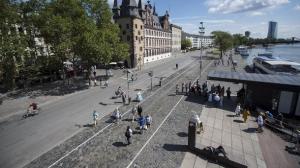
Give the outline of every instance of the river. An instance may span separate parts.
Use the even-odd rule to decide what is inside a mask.
[[[252,59],[259,53],[272,52],[273,56],[278,57],[285,60],[289,60],[300,63],[300,43],[295,43],[297,44],[282,44],[271,46],[267,48],[262,47],[258,47],[251,49],[247,50],[249,51],[249,57],[245,57],[246,60],[248,65],[252,64]]]

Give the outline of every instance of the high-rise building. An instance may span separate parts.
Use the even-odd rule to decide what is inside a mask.
[[[251,31],[245,31],[245,37],[249,38],[251,33],[249,32]]]
[[[278,38],[277,37],[277,22],[271,21],[269,23],[268,34],[267,38],[274,39]]]

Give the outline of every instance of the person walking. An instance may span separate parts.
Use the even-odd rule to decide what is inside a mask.
[[[139,125],[140,133],[142,134],[143,133],[143,129],[145,129],[146,120],[144,116],[141,116],[139,119]]]
[[[188,89],[188,83],[186,83],[185,86],[186,93],[187,95],[189,90]]]
[[[248,108],[246,108],[243,112],[243,116],[244,122],[245,124],[247,120],[249,115],[250,115],[250,112]]]
[[[149,129],[151,125],[152,121],[152,117],[149,115],[147,115],[146,118],[146,123],[147,129]]]
[[[142,116],[142,112],[143,110],[141,106],[139,105],[138,104],[137,111],[139,116],[141,117]]]
[[[134,104],[131,111],[132,115],[132,122],[136,121],[135,120],[135,117],[137,113],[137,109],[135,105]]]
[[[189,90],[191,90],[192,83],[193,82],[189,81],[189,85],[188,86]]]
[[[238,103],[236,108],[235,111],[236,116],[240,116],[241,106],[240,108],[240,103]]]
[[[122,101],[125,106],[126,100],[126,96],[124,92],[121,96],[122,96]]]
[[[133,132],[131,128],[129,127],[131,126],[127,126],[126,133],[125,131],[125,136],[127,140],[127,145],[130,145],[131,143],[131,139]]]
[[[184,89],[185,85],[183,81],[182,86],[182,95],[184,93]]]
[[[260,113],[257,119],[258,126],[257,131],[258,132],[263,132],[263,127],[264,121],[263,120],[262,113]]]
[[[176,85],[176,95],[177,95],[179,91],[179,87],[177,83]]]
[[[96,111],[95,109],[93,112],[93,116],[94,126],[95,128],[97,124],[97,120],[99,115]]]
[[[231,99],[231,91],[229,86],[226,91],[227,94],[227,98],[230,99]]]

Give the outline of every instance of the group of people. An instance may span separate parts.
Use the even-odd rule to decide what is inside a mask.
[[[152,121],[152,117],[149,115],[144,116],[142,112],[143,112],[143,109],[141,105],[135,106],[135,104],[132,108],[131,112],[132,116],[132,122],[136,121],[136,118],[139,125],[139,129],[141,134],[143,133],[143,130],[146,130],[150,128]],[[125,136],[127,140],[127,143],[128,145],[131,144],[132,130],[130,127],[131,126],[128,126],[125,133]]]
[[[216,86],[213,83],[211,86],[210,92],[208,94],[208,102],[212,102],[216,105],[221,107],[223,106],[223,102],[225,94],[225,87],[220,85],[220,84]],[[226,90],[226,94],[228,99],[231,99],[231,90],[229,86]]]

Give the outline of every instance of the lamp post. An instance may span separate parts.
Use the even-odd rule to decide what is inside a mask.
[[[200,36],[200,46],[201,44],[200,49],[200,77],[201,79],[202,64],[202,56],[203,44],[202,43],[205,31],[204,32],[205,29],[203,25],[203,22],[200,22],[199,32]]]
[[[128,98],[129,96],[129,89],[130,91],[129,86],[129,74],[133,74],[131,73],[133,72],[128,69],[126,69],[127,77],[127,85],[128,89],[127,87],[128,91],[127,94],[128,92]]]

